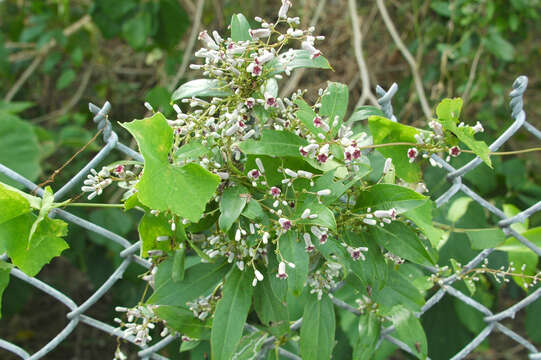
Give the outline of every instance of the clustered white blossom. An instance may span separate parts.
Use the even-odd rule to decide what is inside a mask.
[[[156,324],[163,321],[155,315],[154,310],[159,306],[155,305],[147,304],[145,305],[139,305],[132,308],[120,307],[114,308],[118,312],[125,313],[127,320],[126,322],[119,318],[114,318],[115,322],[119,323],[120,327],[124,329],[124,336],[134,336],[135,338],[134,342],[139,345],[144,346],[153,339],[150,333],[156,326]],[[165,337],[168,333],[168,328],[166,326],[159,335]]]
[[[131,170],[127,169],[125,165],[117,165],[113,167],[103,167],[98,173],[95,169],[91,169],[80,190],[85,193],[89,193],[88,200],[91,200],[103,193],[103,190],[116,181],[119,187],[125,190],[122,199],[124,200],[128,198],[136,192],[135,186],[139,180],[137,175]],[[140,165],[135,165],[134,170],[140,168]]]
[[[342,265],[336,262],[327,262],[324,266],[308,275],[307,284],[311,288],[310,293],[312,294],[316,294],[319,300],[321,300],[323,293],[328,293],[337,286],[337,282],[340,278],[342,269]]]
[[[461,153],[461,148],[457,145],[449,147],[446,145],[443,125],[439,122],[435,120],[431,120],[428,125],[433,131],[421,131],[414,135],[416,142],[419,146],[409,148],[406,154],[411,164],[413,162],[420,156],[425,159],[429,159],[431,166],[438,167],[443,167],[440,163],[431,158],[431,154],[440,153],[443,149],[447,149],[448,154],[445,161],[450,161],[450,157],[458,157]],[[478,121],[474,126],[465,125],[463,121],[457,126],[460,128],[466,128],[473,134],[485,131],[481,123]]]

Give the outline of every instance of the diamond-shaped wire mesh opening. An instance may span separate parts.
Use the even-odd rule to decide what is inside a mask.
[[[0,339],[0,348],[12,353],[24,359],[39,359],[44,357],[68,337],[79,324],[86,324],[115,337],[119,337],[134,344],[134,338],[126,335],[115,327],[86,315],[85,312],[105,295],[122,276],[129,265],[134,262],[145,268],[150,268],[150,262],[135,255],[139,250],[140,242],[132,244],[126,239],[104,228],[61,209],[54,209],[51,215],[103,236],[123,247],[120,255],[123,261],[102,285],[89,297],[79,305],[56,289],[37,279],[28,276],[16,268],[12,269],[11,274],[64,304],[70,310],[67,315],[67,325],[36,353],[30,354],[23,349],[7,341]],[[505,319],[514,318],[515,314],[537,300],[541,297],[541,288],[529,293],[526,297],[507,309],[495,314],[483,305],[453,287],[453,282],[460,280],[456,273],[442,280],[440,289],[429,298],[417,316],[420,317],[446,296],[452,296],[485,315],[486,327],[452,358],[462,359],[472,352],[486,338],[496,329],[525,348],[529,353],[530,359],[541,359],[541,354],[534,345],[500,322]],[[446,203],[456,194],[460,192],[470,197],[497,217],[501,219],[498,224],[507,236],[513,236],[535,253],[541,256],[541,249],[511,228],[512,224],[523,221],[533,214],[541,210],[541,201],[511,218],[507,218],[503,211],[480,196],[461,181],[463,177],[482,163],[478,156],[457,170],[437,155],[431,157],[448,172],[447,178],[452,185],[435,201],[438,208]],[[89,106],[99,130],[103,129],[103,137],[105,145],[92,160],[61,188],[55,195],[55,200],[59,201],[80,183],[90,170],[100,164],[108,154],[115,149],[132,158],[143,161],[140,154],[119,142],[116,133],[112,131],[107,115],[112,107],[107,101],[101,109],[91,103]],[[519,130],[525,130],[541,141],[541,132],[526,121],[522,97],[527,85],[527,77],[521,76],[513,83],[513,91],[510,93],[513,123],[489,147],[491,151],[496,151],[512,136]],[[157,353],[177,337],[170,335],[137,352],[141,359],[168,359]],[[392,112],[391,100],[398,87],[394,84],[387,92],[378,86],[379,103],[388,118],[396,120]],[[0,173],[23,185],[30,190],[36,189],[36,185],[8,168],[0,164]],[[380,341],[389,341],[405,351],[411,353],[411,349],[404,343],[392,336],[393,326],[382,330]],[[462,274],[476,267],[495,250],[486,248],[478,254],[463,267]],[[338,299],[333,297],[335,305],[359,315],[358,310]],[[267,351],[273,346],[274,337],[270,336],[265,342],[262,350]],[[283,349],[279,349],[280,354],[288,358],[299,359],[299,357]],[[291,330],[300,328],[302,318],[292,324]],[[246,329],[250,332],[254,328],[247,324]],[[37,194],[41,196],[44,190],[38,189]]]

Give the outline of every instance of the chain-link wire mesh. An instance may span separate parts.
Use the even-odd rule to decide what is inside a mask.
[[[28,276],[17,268],[11,269],[11,274],[64,304],[70,311],[67,315],[68,325],[36,353],[31,354],[13,343],[0,339],[0,347],[24,359],[39,359],[44,357],[69,336],[80,323],[87,324],[113,336],[118,337],[135,344],[134,337],[125,335],[123,331],[84,314],[88,309],[102,298],[123,275],[130,263],[134,262],[146,268],[152,264],[136,255],[139,250],[140,242],[132,243],[126,239],[104,228],[61,209],[55,209],[50,212],[50,217],[57,217],[102,236],[124,247],[120,254],[123,261],[109,277],[86,301],[78,305],[70,298],[53,287],[36,278]],[[415,315],[419,318],[442,299],[447,294],[456,298],[485,315],[484,319],[486,326],[474,339],[457,353],[452,359],[463,359],[479,345],[496,329],[528,350],[530,359],[541,359],[541,353],[532,343],[501,323],[505,318],[514,318],[516,313],[541,298],[541,287],[532,292],[522,300],[501,312],[495,313],[469,296],[451,286],[463,274],[474,268],[490,255],[496,249],[490,248],[482,251],[465,265],[459,274],[454,274],[444,279],[439,283],[440,289],[426,301],[420,312]],[[541,201],[509,219],[501,210],[479,195],[462,182],[463,177],[483,162],[478,156],[457,170],[440,157],[433,155],[432,159],[439,163],[448,173],[447,178],[451,185],[436,201],[438,208],[446,203],[458,192],[462,192],[502,220],[497,223],[507,236],[512,236],[541,257],[541,249],[510,227],[514,224],[523,221],[534,213],[541,211]],[[94,158],[59,190],[55,193],[55,201],[62,201],[71,190],[78,186],[91,169],[97,167],[109,153],[116,150],[133,159],[144,161],[141,155],[118,141],[118,136],[112,129],[108,116],[111,106],[107,101],[101,108],[93,104],[89,104],[89,109],[94,115],[93,121],[97,124],[98,129],[103,129],[103,138],[105,145]],[[521,75],[513,84],[513,89],[510,94],[513,123],[489,147],[490,151],[495,152],[522,127],[541,141],[541,132],[526,121],[526,115],[523,109],[523,97],[528,81],[527,77]],[[175,339],[175,335],[170,335],[149,346],[141,348],[137,354],[142,359],[168,359],[157,353]],[[387,117],[397,122],[391,104],[392,97],[396,93],[398,86],[394,83],[387,92],[378,86],[377,93],[380,97],[378,102]],[[0,173],[42,196],[43,189],[0,163]],[[395,329],[391,326],[382,330],[379,343],[384,340],[391,342],[406,352],[413,353],[412,348],[391,335]],[[361,311],[330,295],[335,305],[358,315]],[[266,339],[263,345],[260,358],[273,346],[275,338],[271,336]],[[282,356],[294,359],[301,359],[297,356],[279,347],[279,352]],[[292,331],[301,327],[302,318],[291,324]],[[246,331],[255,331],[255,328],[247,324]],[[428,268],[434,273],[439,271],[435,268]],[[1,259],[8,259],[4,254]]]

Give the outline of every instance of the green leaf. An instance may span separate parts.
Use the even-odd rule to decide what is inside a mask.
[[[192,141],[180,147],[175,154],[175,163],[181,163],[186,162],[189,160],[198,160],[202,155],[206,155],[209,151],[207,147],[204,146],[200,143],[196,141]]]
[[[239,13],[240,14],[234,14],[231,19],[231,37],[234,42],[243,41],[248,41],[252,40],[249,32],[250,28],[250,25],[244,15]]]
[[[56,86],[57,90],[62,90],[69,86],[75,79],[76,78],[76,74],[74,70],[72,69],[65,69],[57,80],[56,82]]]
[[[149,118],[122,124],[136,139],[145,161],[144,172],[137,186],[139,200],[145,205],[153,209],[164,211],[170,210],[177,215],[195,222],[199,220],[205,209],[206,204],[214,194],[220,181],[219,177],[206,170],[197,164],[190,163],[181,167],[172,165],[168,162],[168,155],[173,143],[173,131],[162,114],[158,113]]]
[[[196,79],[183,84],[174,91],[171,99],[174,101],[180,100],[185,98],[198,97],[223,97],[231,95],[232,93],[225,83],[220,82],[219,80],[213,79]]]
[[[171,274],[171,278],[174,282],[178,282],[184,280],[186,266],[185,265],[185,261],[186,257],[185,254],[186,250],[184,245],[182,244],[180,248],[176,250],[173,256],[173,261]]]
[[[529,218],[525,218],[523,222],[517,222],[513,223],[510,227],[514,230],[520,234],[528,230],[529,226]],[[522,211],[515,206],[511,204],[504,204],[503,207],[504,214],[509,218],[514,216],[520,213]]]
[[[229,231],[232,225],[238,218],[242,212],[247,202],[247,196],[242,196],[250,194],[249,190],[242,186],[236,186],[225,189],[221,197],[220,203],[220,207],[219,228],[225,232]]]
[[[259,222],[264,223],[262,224],[268,223],[268,217],[265,213],[259,202],[255,201],[249,201],[245,207],[242,213],[243,216],[249,219]]]
[[[13,266],[13,265],[8,263],[4,261],[0,261],[0,317],[1,319],[1,314],[2,296],[4,291],[8,285],[9,283],[10,277],[10,272]]]
[[[287,303],[283,302],[278,298],[273,290],[271,281],[275,278],[275,274],[271,274],[270,268],[262,282],[259,282],[255,289],[254,296],[254,308],[261,322],[269,328],[269,332],[278,337],[283,335],[289,331],[289,320]],[[281,282],[286,280],[277,280]]]
[[[300,68],[309,68],[328,69],[332,69],[327,59],[322,56],[317,57],[313,59],[310,58],[310,53],[305,50],[293,50],[286,56],[292,56],[292,60],[286,64],[283,64],[283,57],[286,55],[280,55],[280,59],[276,58],[268,62],[265,67],[265,70],[269,71],[269,77],[286,71],[286,65],[288,69],[292,70]]]
[[[211,334],[211,358],[215,360],[230,360],[241,338],[245,322],[250,308],[253,290],[252,282],[253,274],[248,271],[241,271],[235,266],[226,280],[223,289],[223,296],[218,302],[216,307]]]
[[[423,205],[427,202],[427,197],[424,196],[408,188],[402,186],[391,184],[376,184],[361,192],[356,202],[356,210],[370,208],[373,210],[388,210],[394,208],[400,214]]]
[[[302,157],[299,151],[300,146],[306,145],[307,141],[292,133],[287,131],[279,131],[264,129],[262,133],[262,137],[259,141],[253,140],[247,140],[239,143],[238,145],[241,151],[246,154],[257,155],[265,155],[279,157],[287,156],[294,157]]]
[[[365,286],[369,286],[374,289],[378,290],[383,288],[387,282],[389,277],[389,268],[377,243],[365,238],[365,233],[360,233],[360,234],[348,231],[343,236],[347,244],[353,247],[367,247],[366,260],[353,260],[349,254],[345,253],[343,257],[347,265],[351,270],[361,281]]]
[[[124,38],[132,48],[138,50],[144,47],[146,43],[147,39],[151,32],[152,22],[152,18],[150,13],[144,11],[140,11],[134,16],[129,17],[123,22],[122,27],[122,33]]]
[[[295,296],[299,296],[304,288],[308,273],[309,256],[305,249],[304,242],[298,241],[296,232],[291,230],[281,235],[279,239],[279,249],[284,259],[295,264],[295,268],[287,268],[288,276],[288,283],[289,289]]]
[[[171,269],[165,273],[170,277],[162,283],[156,281],[157,288],[147,302],[151,304],[186,307],[186,302],[193,300],[200,296],[205,296],[209,294],[224,277],[230,268],[229,264],[225,261],[213,263],[203,263],[197,264],[187,269],[183,280],[174,282],[171,276]],[[167,263],[163,263],[158,266],[158,273],[160,273],[160,267]],[[171,266],[172,264],[166,265]]]
[[[399,221],[395,221],[390,224],[385,225],[385,227],[370,227],[369,232],[380,245],[384,247],[389,251],[398,256],[406,259],[418,264],[431,266],[437,262],[433,255],[429,250],[428,244],[423,243],[414,231],[407,225]]]
[[[37,217],[31,213],[26,213],[17,217],[5,222],[0,225],[0,253],[6,251],[12,262],[15,265],[29,276],[35,276],[41,269],[46,264],[54,257],[60,255],[62,251],[69,247],[66,242],[62,239],[67,233],[67,223],[61,220],[53,219],[46,217],[40,222],[35,231],[33,236],[34,240],[29,248],[27,247],[30,230]]]
[[[331,358],[332,350],[334,346],[335,330],[335,315],[333,305],[329,297],[325,294],[319,301],[316,295],[310,295],[304,309],[303,320],[300,332],[300,353],[303,359],[320,360],[327,360]]]
[[[38,144],[38,140],[31,125],[16,116],[10,115],[0,111],[0,163],[32,181],[36,179],[41,172],[40,159],[40,148]],[[13,185],[15,183],[3,175],[0,175],[0,181],[6,182]]]
[[[485,229],[467,230],[466,233],[470,241],[472,248],[476,250],[480,250],[488,248],[492,248],[496,247],[504,242],[506,236],[501,229],[497,228],[492,228],[490,229]]]
[[[359,335],[355,344],[353,352],[353,360],[368,360],[372,359],[372,356],[376,349],[376,346],[379,339],[381,328],[381,322],[376,313],[371,310],[359,316],[358,331]]]
[[[3,211],[0,211],[0,224],[22,215],[31,211],[30,204],[28,200],[18,193],[10,190],[2,184],[0,182],[0,208]]]
[[[459,127],[457,126],[462,106],[462,98],[455,98],[453,99],[445,99],[437,105],[436,113],[438,117],[438,121],[442,124],[444,129],[453,133],[459,140],[465,144],[490,167],[492,167],[490,156],[490,150],[484,141],[478,141],[474,139],[474,131],[469,127]]]
[[[429,240],[431,244],[434,248],[438,248],[439,245],[445,234],[444,231],[433,226],[432,216],[433,202],[431,201],[426,201],[423,205],[409,210],[403,213],[404,216],[415,223],[421,230]]]
[[[313,134],[317,134],[321,133],[324,135],[326,135],[321,128],[315,127],[313,120],[317,115],[310,105],[308,105],[302,98],[297,98],[294,103],[298,106],[298,110],[296,111],[295,115]]]
[[[310,224],[322,226],[336,231],[336,221],[333,212],[329,208],[322,204],[320,204],[315,200],[309,200],[301,204],[297,207],[295,212],[293,216],[297,224]],[[301,219],[301,216],[305,209],[310,209],[310,214],[315,214],[319,215],[316,218],[312,219],[311,218]]]
[[[416,312],[420,311],[425,302],[424,296],[421,293],[409,280],[409,279],[393,268],[389,272],[389,278],[384,288],[378,291],[375,289],[373,297],[374,301],[380,305],[381,315],[387,315],[393,307],[397,305],[402,305],[412,311]]]
[[[157,18],[158,26],[156,33],[153,38],[156,43],[163,48],[168,49],[172,49],[176,45],[177,45],[182,38],[190,22],[189,17],[178,1],[174,0],[160,0],[158,16]]]
[[[485,46],[487,50],[497,57],[505,61],[512,61],[515,55],[515,50],[512,44],[504,38],[503,38],[499,32],[495,31],[490,31],[487,37],[484,37],[482,40],[483,45]]]
[[[460,197],[453,201],[453,202],[449,208],[447,218],[453,223],[455,223],[466,214],[469,204],[474,200],[470,197]]]
[[[436,1],[431,4],[430,7],[438,14],[445,17],[450,18],[452,14],[451,12],[450,5],[448,2],[444,1]]]
[[[395,327],[395,332],[393,335],[409,346],[410,349],[415,356],[420,359],[426,359],[427,355],[427,339],[421,324],[419,320],[408,310],[402,306],[396,306],[390,315],[392,323]]]
[[[328,123],[332,130],[331,131],[334,136],[336,134],[342,123],[347,110],[349,92],[347,85],[335,82],[330,82],[321,99],[321,106],[319,110],[319,115],[324,116],[328,118]],[[336,117],[338,119],[338,123],[335,127],[333,124]]]
[[[193,312],[185,308],[170,306],[163,306],[163,305],[156,308],[154,312],[160,319],[166,321],[168,327],[178,332],[191,338],[200,339],[208,339],[210,336],[211,325],[210,321],[203,321],[194,316]]]
[[[372,135],[374,144],[382,144],[400,142],[417,143],[414,135],[418,134],[422,131],[413,127],[394,122],[384,117],[376,116],[371,116],[368,121],[370,131]],[[415,161],[410,163],[407,154],[407,150],[412,146],[404,145],[392,146],[377,148],[377,151],[387,158],[391,157],[395,168],[397,176],[408,182],[416,182],[420,180],[420,161]]]
[[[173,239],[174,235],[169,222],[170,217],[163,213],[156,216],[147,212],[143,217],[139,223],[138,230],[141,241],[140,255],[143,257],[148,257],[148,251],[153,250],[161,250],[166,251],[170,249],[170,244]],[[157,237],[167,236],[171,240],[165,241],[158,241]]]
[[[358,108],[353,112],[348,120],[349,123],[352,123],[358,121],[364,120],[369,118],[372,116],[385,117],[385,115],[381,109],[377,107],[373,106],[362,106]]]
[[[32,225],[29,234],[27,242],[27,247],[40,245],[35,241],[37,240],[32,241],[34,234],[36,231],[38,226],[48,215],[51,209],[54,208],[54,203],[53,205],[54,198],[52,190],[48,185],[43,192],[43,199],[42,197],[38,215],[35,221]]]
[[[269,335],[262,331],[256,331],[242,337],[240,342],[237,347],[236,351],[231,360],[252,360],[256,359],[259,354],[264,343],[268,336]]]

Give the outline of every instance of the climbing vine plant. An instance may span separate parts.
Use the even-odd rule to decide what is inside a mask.
[[[482,125],[460,122],[461,99],[444,99],[437,107],[435,116],[424,130],[387,120],[377,108],[362,107],[347,120],[348,90],[345,84],[329,82],[325,89],[320,89],[315,103],[308,103],[301,89],[289,97],[278,97],[278,82],[297,68],[332,69],[315,44],[324,39],[313,28],[301,29],[299,19],[286,17],[290,3],[284,0],[275,23],[256,18],[260,28],[252,29],[243,15],[232,16],[230,37],[224,38],[216,32],[198,35],[204,46],[195,55],[203,60],[190,66],[205,77],[182,84],[172,95],[177,118],[169,119],[146,104],[153,116],[121,124],[135,139],[145,162],[121,161],[91,172],[81,188],[90,201],[114,183],[124,190],[123,208],[145,212],[139,225],[140,255],[153,263],[143,278],[149,285],[138,305],[116,309],[125,315],[115,320],[127,335],[135,336],[136,342],[145,346],[155,335],[182,334],[182,351],[188,351],[209,340],[212,359],[254,358],[263,346],[288,346],[306,359],[329,359],[333,351],[336,322],[335,305],[348,306],[358,312],[353,359],[368,359],[374,353],[382,325],[395,325],[396,336],[419,358],[427,357],[427,340],[416,314],[424,304],[424,293],[452,270],[443,267],[434,275],[426,275],[421,268],[436,266],[444,232],[432,224],[433,205],[422,182],[422,165],[439,166],[430,155],[457,157],[463,152],[474,153],[491,167],[490,151],[485,143],[475,139],[475,134],[483,131]],[[47,216],[54,209],[68,204],[55,202],[52,190],[46,187],[41,197],[28,194],[0,183],[0,252],[5,252],[12,261],[0,263],[0,285],[5,288],[13,265],[33,277],[42,267],[66,248],[67,223]],[[382,169],[372,165],[374,150],[387,158]],[[487,237],[503,243],[505,237],[495,229],[488,229]],[[354,126],[356,121],[367,119],[371,136]],[[475,272],[465,282],[473,293],[480,272]],[[525,288],[538,277],[523,275],[516,280]],[[119,346],[114,357],[125,358]],[[478,246],[496,246],[493,240]]]

